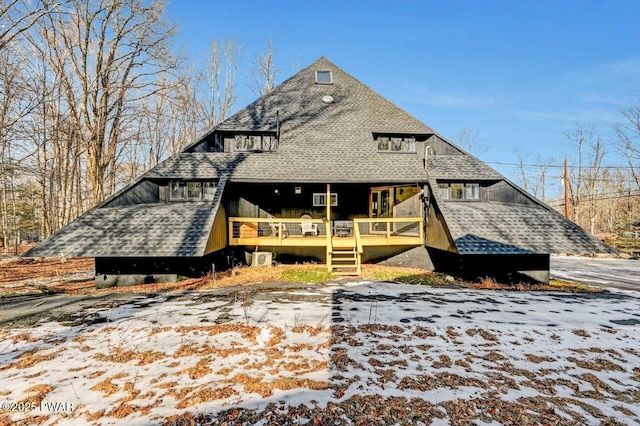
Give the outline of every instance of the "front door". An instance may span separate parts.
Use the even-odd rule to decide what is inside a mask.
[[[376,218],[377,217],[383,218],[392,217],[393,197],[393,188],[385,187],[387,188],[371,188],[371,196],[370,217]]]

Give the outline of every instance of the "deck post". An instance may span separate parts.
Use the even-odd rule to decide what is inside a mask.
[[[326,226],[326,236],[327,240],[326,257],[326,261],[327,267],[329,272],[332,272],[332,259],[331,261],[332,253],[332,241],[331,212],[330,208],[331,204],[331,192],[330,184],[326,184],[326,215],[327,219]]]
[[[326,184],[326,192],[327,190],[326,197],[326,207],[327,219],[330,224],[331,218],[331,212],[330,207],[331,203],[331,199],[330,184]],[[327,234],[331,231],[327,230]]]

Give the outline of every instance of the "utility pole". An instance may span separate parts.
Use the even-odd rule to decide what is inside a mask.
[[[564,166],[564,203],[565,217],[569,219],[569,195],[568,193],[569,189],[568,168],[568,163],[566,158],[565,157]]]

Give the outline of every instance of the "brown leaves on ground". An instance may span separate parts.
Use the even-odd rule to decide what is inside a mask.
[[[138,366],[146,365],[167,357],[167,355],[161,352],[148,350],[149,351],[137,352],[119,347],[112,347],[109,354],[106,355],[101,353],[94,355],[95,359],[102,361],[117,363],[126,363],[133,360],[138,360]]]
[[[0,261],[0,283],[11,283],[42,278],[58,278],[65,274],[94,270],[94,260],[90,258],[68,258],[63,264],[60,258],[54,258],[23,259],[21,258]]]
[[[179,409],[184,409],[194,405],[210,401],[217,400],[226,399],[239,394],[232,387],[213,388],[205,386],[185,396],[176,406]]]
[[[176,291],[205,289],[238,286],[249,284],[283,281],[283,272],[292,270],[309,271],[318,269],[318,264],[284,265],[257,267],[241,267],[222,272],[216,272],[215,278],[210,275],[200,278],[192,278],[173,283],[155,283],[100,289],[96,289],[94,280],[74,282],[65,282],[65,277],[71,274],[84,272],[90,275],[94,272],[94,259],[76,258],[68,258],[64,264],[60,258],[39,258],[37,259],[16,259],[0,261],[0,296],[21,294],[36,291],[61,292],[71,294],[130,292],[145,294]],[[389,266],[373,264],[364,264],[360,279],[397,281],[416,284],[445,285],[456,285],[469,288],[526,291],[565,291],[569,292],[602,291],[602,290],[574,283],[554,280],[549,284],[502,284],[488,278],[480,282],[471,282],[459,280],[449,281],[442,275],[421,269]],[[51,283],[35,288],[32,283],[34,279],[56,279],[58,283]],[[2,286],[3,282],[11,285]]]
[[[222,382],[237,385],[242,385],[245,393],[256,393],[266,398],[272,395],[275,389],[284,390],[289,390],[301,388],[307,388],[313,390],[323,390],[329,388],[329,383],[325,381],[319,381],[308,379],[303,379],[295,377],[280,377],[270,381],[264,381],[261,375],[250,375],[241,373],[236,375],[232,378]]]
[[[104,396],[110,396],[114,394],[120,390],[119,386],[111,382],[113,381],[127,376],[125,373],[119,373],[112,376],[100,382],[93,386],[90,390],[103,392]]]
[[[54,387],[48,384],[40,384],[31,387],[25,391],[28,394],[32,394],[22,401],[20,402],[27,402],[38,407],[43,399],[44,400],[47,395],[54,390]]]
[[[260,327],[251,326],[240,324],[219,324],[221,325],[203,326],[179,326],[174,329],[183,335],[196,332],[204,333],[210,336],[214,336],[218,334],[234,332],[241,334],[243,338],[247,339],[255,343],[257,336],[261,331]]]
[[[40,353],[40,351],[35,349],[33,350],[26,351],[17,356],[18,361],[8,364],[0,368],[0,371],[13,368],[24,369],[31,367],[36,364],[56,358],[60,352],[67,350],[64,347],[55,352],[44,353]]]
[[[196,365],[186,369],[181,373],[186,373],[189,375],[190,379],[195,380],[203,377],[212,372],[212,370],[209,366],[211,359],[210,357],[206,357],[199,360]]]

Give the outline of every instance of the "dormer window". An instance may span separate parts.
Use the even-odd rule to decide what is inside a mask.
[[[375,139],[378,152],[407,152],[416,153],[416,140],[415,136],[384,135],[375,135]]]
[[[480,200],[480,185],[477,183],[438,183],[438,187],[440,198],[446,200]]]
[[[319,84],[332,84],[332,75],[331,71],[327,70],[316,70],[316,83]]]
[[[222,149],[225,152],[274,152],[278,150],[278,139],[275,133],[249,134],[225,134],[220,136]]]
[[[213,200],[216,192],[216,183],[211,181],[170,181],[168,187],[160,186],[160,201],[166,201],[167,199],[171,201],[198,200]],[[168,188],[168,198],[167,195],[167,190]]]

